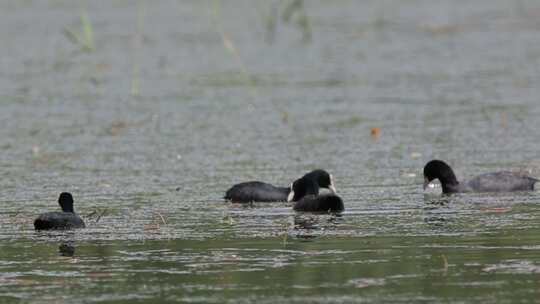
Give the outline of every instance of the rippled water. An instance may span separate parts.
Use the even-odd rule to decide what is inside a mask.
[[[110,1],[48,1],[0,2],[0,173],[0,302],[78,303],[175,301],[197,303],[494,302],[528,302],[536,300],[540,268],[540,193],[454,195],[450,197],[422,191],[421,167],[431,158],[447,159],[461,179],[498,169],[525,170],[540,177],[539,145],[540,4],[535,1],[331,1]],[[287,203],[243,205],[228,204],[221,199],[226,189],[234,183],[255,179],[285,185],[313,168],[324,168],[333,174],[347,210],[340,216],[295,213]],[[34,232],[32,222],[40,212],[59,209],[55,201],[61,191],[71,191],[88,228],[69,232]],[[84,42],[91,28],[91,43]],[[74,248],[73,257],[64,248]]]

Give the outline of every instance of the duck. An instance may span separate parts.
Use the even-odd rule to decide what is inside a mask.
[[[538,179],[523,173],[504,171],[485,173],[477,176],[465,182],[459,182],[456,177],[453,170],[448,164],[441,160],[430,160],[425,166],[423,171],[424,179],[424,191],[432,180],[437,179],[440,181],[443,194],[471,192],[503,192],[526,191],[530,191],[534,190],[534,186]]]
[[[293,206],[293,210],[301,212],[339,213],[344,211],[344,205],[343,201],[335,192],[327,194],[319,194],[319,187],[316,181],[311,176],[305,176],[293,182],[290,187],[291,191],[288,197],[288,202],[296,202]]]
[[[245,182],[234,185],[229,189],[226,192],[224,199],[237,203],[262,202],[286,202],[291,192],[291,187],[280,187],[267,183],[259,181],[248,181],[250,182]],[[333,176],[326,171],[321,169],[317,169],[307,173],[303,176],[313,180],[317,183],[318,187],[330,189],[329,190],[333,193],[337,192],[333,182]]]
[[[73,206],[73,197],[71,193],[66,192],[62,192],[59,197],[58,202],[63,212],[50,212],[44,213],[40,215],[36,218],[34,222],[34,226],[35,230],[63,230],[77,228],[85,228],[85,224],[83,220],[75,213]]]

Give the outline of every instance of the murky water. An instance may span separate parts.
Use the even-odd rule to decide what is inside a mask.
[[[446,159],[462,178],[497,169],[526,170],[540,177],[540,103],[540,4],[536,1],[305,1],[61,1],[8,1],[0,3],[0,207],[0,302],[78,303],[175,301],[201,303],[495,302],[529,302],[538,299],[540,263],[540,193],[441,196],[422,192],[421,167],[432,158]],[[285,203],[240,206],[221,201],[224,191],[234,183],[255,179],[285,185],[313,168],[324,168],[333,174],[347,210],[342,216],[297,214]],[[34,232],[32,222],[38,213],[57,209],[56,198],[61,191],[71,191],[89,228],[70,232]],[[76,249],[72,257],[59,251],[59,247]]]

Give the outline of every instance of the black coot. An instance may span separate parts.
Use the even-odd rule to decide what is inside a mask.
[[[342,199],[334,193],[330,194],[325,194],[319,195],[319,186],[313,179],[308,176],[304,176],[293,183],[291,187],[292,191],[289,195],[289,201],[296,201],[293,207],[294,211],[313,212],[342,212],[344,209],[344,205]]]
[[[224,198],[233,202],[243,203],[252,202],[286,202],[290,193],[290,187],[277,187],[270,184],[258,181],[251,181],[234,185],[234,186],[227,190]],[[303,177],[307,177],[315,181],[319,187],[330,189],[334,194],[336,190],[333,181],[332,175],[324,170],[318,169],[308,173]]]
[[[73,204],[73,198],[71,194],[66,192],[60,194],[58,201],[62,209],[62,212],[48,212],[40,215],[34,222],[34,226],[36,230],[63,229],[82,228],[86,227],[83,221],[74,211]]]
[[[227,190],[224,198],[233,202],[238,202],[242,203],[249,202],[273,202],[286,201],[288,195],[291,190],[287,187],[277,187],[270,184],[258,181],[251,181],[249,182],[239,183]]]
[[[425,165],[424,170],[424,190],[432,180],[437,179],[441,182],[443,193],[480,192],[501,192],[524,191],[534,190],[534,184],[539,180],[525,174],[505,171],[488,173],[477,176],[470,180],[462,183],[459,182],[450,166],[441,160],[432,160]]]

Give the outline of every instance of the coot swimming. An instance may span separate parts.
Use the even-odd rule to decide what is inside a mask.
[[[279,187],[266,183],[258,181],[251,181],[234,185],[234,186],[227,190],[224,198],[233,202],[243,203],[252,202],[283,202],[287,201],[290,191],[290,187]],[[327,188],[333,193],[337,192],[333,182],[332,175],[325,170],[317,169],[308,173],[303,176],[315,181],[320,188]]]
[[[334,193],[330,194],[325,194],[319,195],[318,184],[313,179],[308,176],[305,176],[292,183],[291,187],[291,193],[289,194],[288,201],[296,201],[293,207],[294,211],[313,212],[342,212],[344,209],[344,205],[342,199]]]
[[[480,192],[501,192],[524,191],[534,190],[534,184],[539,180],[525,174],[506,171],[487,173],[477,176],[468,181],[462,182],[458,181],[451,167],[441,160],[432,160],[424,166],[424,190],[430,182],[435,179],[439,180],[441,184],[443,193]]]
[[[36,230],[46,230],[53,229],[58,230],[63,229],[82,228],[86,227],[83,221],[74,211],[73,204],[73,198],[71,194],[66,192],[60,194],[58,201],[62,209],[62,212],[49,212],[41,214],[34,222],[34,226]]]

